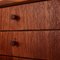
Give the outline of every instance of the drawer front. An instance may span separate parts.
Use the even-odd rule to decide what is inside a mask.
[[[46,5],[42,2],[40,3],[30,4],[24,5],[16,6],[5,8],[2,9],[2,21],[1,19],[2,23],[1,22],[2,29],[6,29],[7,31],[7,29],[12,30],[16,30],[29,29],[39,29],[46,28],[46,25],[44,25],[46,21],[45,20],[47,19],[44,18],[45,16],[46,15],[44,9],[45,11],[44,5]],[[38,9],[38,7],[39,7],[39,8]],[[3,16],[3,14],[4,14],[4,15]],[[43,21],[44,21],[44,22],[43,23]]]
[[[2,8],[0,13],[2,14],[0,18],[0,29],[3,30],[3,29],[6,30],[18,30],[31,29],[60,29],[60,23],[59,18],[60,20],[59,14],[60,16],[59,11],[59,7],[56,3],[56,5],[51,1],[44,1],[46,2],[41,2],[29,4],[23,5],[14,6],[5,8]],[[55,11],[55,6],[57,6],[56,10]]]
[[[42,32],[34,31],[36,32],[29,31],[27,32],[0,32],[0,40],[1,38],[0,44],[1,48],[0,46],[0,54],[2,54],[6,55],[13,56],[25,57],[32,58],[43,59],[47,59],[48,57],[48,37],[46,36],[47,32]],[[43,39],[43,37],[44,37],[44,38]]]

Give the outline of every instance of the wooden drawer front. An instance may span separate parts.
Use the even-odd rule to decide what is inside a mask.
[[[3,29],[6,30],[17,30],[30,29],[60,29],[59,17],[54,11],[58,12],[56,11],[59,10],[59,5],[56,9],[55,11],[55,6],[57,5],[54,5],[52,6],[53,3],[50,1],[44,1],[46,2],[41,2],[29,4],[23,5],[14,6],[5,8],[2,8],[0,13],[3,15],[0,17],[0,29],[3,30]]]
[[[45,5],[42,1],[41,3],[30,4],[24,5],[22,5],[18,6],[20,5],[16,6],[5,8],[2,9],[2,20],[1,18],[2,24],[1,22],[2,29],[16,30],[29,29],[40,29],[44,28],[42,29],[46,28],[46,23],[45,25],[46,19],[45,17],[44,19],[45,15],[46,15],[44,10],[45,10],[44,4]],[[16,20],[11,18],[13,14],[14,15],[15,15],[20,17],[19,21]],[[4,14],[4,15],[3,16],[3,14]]]
[[[0,40],[1,38],[0,44],[1,48],[0,46],[0,54],[8,55],[12,56],[10,55],[15,56],[23,57],[34,58],[43,59],[47,59],[48,57],[48,39],[47,38],[49,37],[46,36],[47,32],[46,33],[44,32],[37,32],[39,31],[35,32],[30,31],[32,32],[27,31],[29,32],[1,32],[0,35]]]

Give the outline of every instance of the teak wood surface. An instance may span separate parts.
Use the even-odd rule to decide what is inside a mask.
[[[0,43],[0,54],[4,55],[13,56],[22,57],[33,58],[47,60],[48,58],[48,54],[49,56],[48,51],[48,45],[49,47],[48,43],[48,39],[49,39],[47,34],[49,33],[47,32],[40,32],[36,31],[32,32],[34,31],[30,31],[28,32],[0,32],[0,40],[1,38]],[[19,45],[17,46],[18,45],[14,46],[12,45],[12,41],[14,41],[18,42]],[[44,38],[43,39],[43,37],[44,37]],[[1,46],[2,46],[2,47],[1,48]]]
[[[3,60],[60,60],[60,0],[53,0],[51,1],[47,1],[34,3],[21,5],[8,7],[4,8],[0,8],[0,56],[1,54],[0,59]],[[18,21],[11,19],[12,14],[13,15],[16,15],[20,17],[20,20]],[[19,43],[19,46],[15,47],[17,46],[13,46],[11,45],[11,41],[12,41],[15,40]],[[24,57],[30,58],[29,59],[25,59]],[[31,58],[38,58],[36,59],[30,59]],[[21,57],[19,58],[15,58],[17,57],[15,56]],[[21,58],[22,56],[24,58]],[[15,57],[13,57],[14,55]],[[28,30],[30,31],[27,31]],[[32,30],[34,31],[31,31]]]
[[[42,30],[47,29],[49,30],[50,28],[50,30],[54,29],[52,30],[56,29],[59,30],[60,28],[60,16],[59,18],[60,14],[60,8],[59,1],[46,1],[42,2],[34,3],[23,5],[13,6],[5,8],[0,9],[0,23],[1,21],[0,26],[0,30],[37,30],[44,29]],[[15,15],[19,17],[20,17],[19,21],[15,20],[11,18],[13,16],[11,15]]]

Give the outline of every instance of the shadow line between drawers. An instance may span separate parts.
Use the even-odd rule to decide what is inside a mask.
[[[34,30],[30,29],[28,30],[0,30],[0,32],[11,32],[11,31],[13,32],[18,31],[16,32],[23,31],[60,31],[60,29],[32,29]]]
[[[0,54],[0,56],[4,56],[11,57],[19,58],[28,59],[39,60],[49,60],[47,59],[42,59],[34,58],[26,57],[14,56],[6,55]]]
[[[19,5],[28,4],[32,3],[45,1],[50,1],[48,0],[36,0],[34,1],[30,0],[32,1],[28,1],[18,2],[14,2],[6,4],[0,6],[0,8],[4,8],[14,6]]]

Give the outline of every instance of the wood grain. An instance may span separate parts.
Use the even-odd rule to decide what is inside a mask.
[[[14,57],[4,56],[0,56],[0,59],[3,60],[47,60],[45,59],[30,59],[18,58]]]
[[[49,47],[50,45],[49,50],[50,54],[49,55],[50,58],[48,59],[53,60],[60,60],[60,41],[59,43],[60,39],[60,31],[58,32],[52,32],[54,33],[50,32],[49,34],[49,38],[48,36],[49,40]]]
[[[15,32],[12,31],[8,32],[0,32],[0,54],[8,55],[17,56],[27,57],[31,58],[35,58],[50,60],[60,60],[60,41],[59,43],[60,39],[60,31],[59,31],[55,30],[57,29],[59,30],[60,28],[60,16],[59,18],[60,14],[60,1],[58,0],[54,0],[50,1],[40,2],[36,3],[23,5],[8,7],[9,8],[4,8],[0,9],[0,31],[3,30],[1,31],[8,30],[25,30],[29,29],[27,30],[33,29],[31,30],[38,29],[36,30],[41,29],[49,29],[47,30],[52,29],[55,31],[38,31],[40,32],[34,31],[29,31],[25,32],[27,31]],[[18,41],[20,45],[19,47],[11,46],[10,43],[13,39],[14,40]],[[20,17],[20,20],[18,21],[12,20],[10,16],[12,15],[16,15]],[[5,57],[1,56],[3,57],[0,57],[1,60],[7,60],[5,59],[10,60],[8,59],[12,60],[12,58]],[[13,60],[19,60],[19,58],[13,58]],[[23,60],[25,59],[20,59]]]
[[[32,32],[0,32],[0,54],[12,56],[24,57],[31,58],[43,59],[44,60],[48,59],[48,37],[46,36],[47,32],[34,32],[30,31]],[[12,46],[11,44],[12,40],[13,42],[14,40],[18,42],[19,44],[19,46]],[[44,38],[43,39],[43,37],[44,37]]]
[[[37,58],[42,59],[46,60],[44,59],[49,60],[55,60],[60,59],[60,41],[59,43],[60,39],[60,31],[42,31],[38,32],[1,32],[0,35],[0,41],[1,39],[0,44],[0,54],[12,56],[28,57],[29,58],[36,58],[39,59]],[[13,46],[9,43],[12,41],[15,40],[18,42],[19,42],[19,47]]]
[[[4,56],[0,56],[0,60],[31,60],[33,59],[28,59],[18,58],[12,57]]]
[[[31,4],[16,6],[10,7],[1,9],[1,13],[2,15],[0,19],[1,19],[1,21],[0,26],[1,24],[0,28],[2,25],[2,29],[0,29],[1,30],[17,30],[30,29],[47,29],[52,28],[52,29],[56,26],[54,24],[52,25],[49,20],[50,13],[47,11],[51,11],[48,9],[47,10],[48,6],[47,8],[48,4],[49,3],[51,2],[40,2],[38,3]],[[20,17],[20,20],[18,21],[16,21],[12,19],[11,18],[12,15],[16,15]],[[39,7],[39,8],[38,9],[38,7]],[[52,20],[51,21],[52,23]],[[55,22],[54,21],[54,23],[55,23]],[[50,26],[51,25],[53,26]]]
[[[14,57],[2,56],[0,56],[0,60],[18,60],[20,60]],[[16,59],[14,59],[14,58],[15,58]],[[22,59],[21,58],[21,60],[22,60]],[[24,59],[23,58],[23,60],[24,60]]]
[[[60,16],[59,18],[60,12],[59,13],[60,8],[59,6],[60,6],[57,2],[55,3],[52,1],[44,1],[46,2],[41,2],[30,4],[15,6],[14,6],[6,8],[2,8],[1,11],[2,17],[1,15],[0,22],[1,20],[0,26],[0,30],[26,30],[33,29],[31,30],[38,29],[36,30],[43,29],[60,29]],[[13,19],[11,19],[12,14],[13,15],[16,15],[20,17],[20,19],[21,20],[17,21]]]
[[[12,6],[16,5],[27,4],[31,3],[44,1],[49,1],[47,0],[3,0],[1,1],[0,2],[0,8],[2,8]]]

